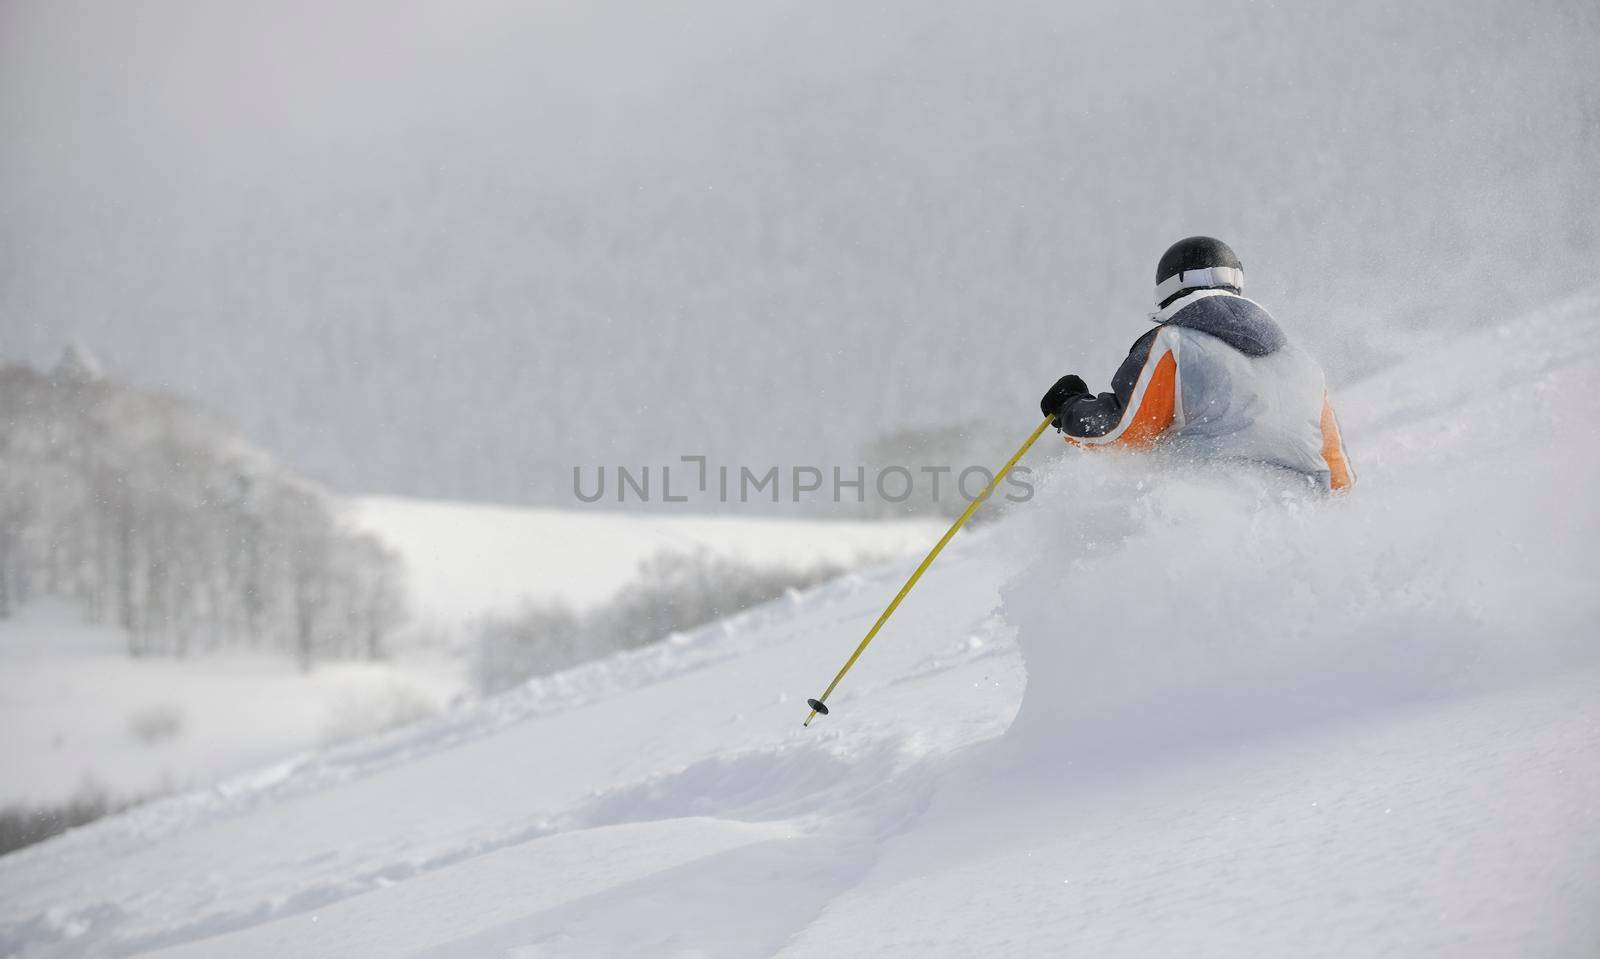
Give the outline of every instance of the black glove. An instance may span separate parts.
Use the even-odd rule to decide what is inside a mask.
[[[1040,406],[1043,415],[1055,416],[1059,422],[1064,407],[1073,400],[1090,392],[1082,377],[1073,374],[1061,377],[1041,399]]]

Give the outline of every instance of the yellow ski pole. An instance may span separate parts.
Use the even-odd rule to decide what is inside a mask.
[[[1015,466],[1053,421],[1055,417],[1051,415],[1046,417],[1018,449],[1001,470],[996,473],[983,491],[969,505],[921,562],[838,672],[821,696],[807,701],[812,710],[802,725],[807,727],[818,714],[826,715],[830,712],[825,702],[844,677],[941,551]]]

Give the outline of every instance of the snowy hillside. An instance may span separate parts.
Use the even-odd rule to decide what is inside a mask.
[[[657,555],[705,553],[762,566],[797,570],[819,562],[850,566],[867,559],[893,557],[917,551],[942,532],[944,523],[924,520],[888,522],[832,522],[619,513],[601,510],[520,508],[391,497],[357,498],[349,518],[357,527],[377,537],[402,559],[413,616],[423,628],[450,632],[484,614],[504,612],[524,602],[558,602],[582,609],[609,598],[635,574],[639,564]]]
[[[164,956],[1041,955],[1593,956],[1600,947],[1600,639],[1600,515],[1591,490],[1600,459],[1600,291],[1466,339],[1433,341],[1414,361],[1335,395],[1362,485],[1339,503],[1308,502],[1267,476],[1054,449],[1037,499],[949,550],[832,699],[833,714],[802,730],[805,709],[910,569],[907,562],[841,580],[659,645],[563,673],[437,719],[112,818],[0,860],[0,953],[24,957],[151,953]]]
[[[399,660],[332,662],[306,673],[284,657],[262,653],[138,659],[127,656],[125,635],[112,628],[85,626],[78,611],[59,604],[41,604],[0,625],[0,720],[7,731],[0,741],[0,804],[54,805],[80,795],[103,793],[107,802],[122,803],[210,783],[284,757],[435,714],[467,689],[461,664],[443,656],[412,653]]]
[[[185,658],[129,658],[126,635],[116,628],[85,625],[80,612],[60,603],[43,602],[0,624],[0,719],[9,730],[0,743],[0,803],[50,804],[101,791],[110,802],[121,802],[204,785],[255,766],[436,713],[454,700],[470,696],[469,656],[474,624],[526,602],[556,603],[582,609],[608,597],[634,577],[638,563],[664,553],[716,556],[782,571],[798,571],[823,562],[849,568],[866,560],[909,555],[942,532],[942,522],[841,523],[766,519],[667,517],[527,509],[374,497],[355,500],[349,520],[397,553],[412,612],[409,624],[382,661],[327,662],[305,675],[291,660],[259,650]]]

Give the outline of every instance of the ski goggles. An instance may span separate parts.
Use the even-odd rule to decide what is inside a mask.
[[[1242,292],[1244,276],[1243,270],[1229,267],[1213,267],[1182,271],[1157,284],[1155,298],[1158,305],[1172,295],[1185,289],[1225,286],[1233,288]]]

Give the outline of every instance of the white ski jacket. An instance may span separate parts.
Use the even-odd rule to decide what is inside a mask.
[[[1223,290],[1205,289],[1181,297],[1154,316],[1159,325],[1136,342],[1112,382],[1112,392],[1078,398],[1065,406],[1059,423],[1069,442],[1085,446],[1170,444],[1185,451],[1210,458],[1232,458],[1272,464],[1304,474],[1328,490],[1341,491],[1352,487],[1355,480],[1327,392],[1323,371],[1311,357],[1293,345],[1267,311],[1249,299]]]

